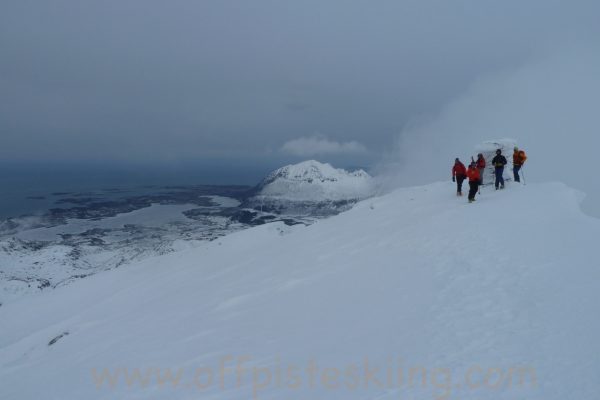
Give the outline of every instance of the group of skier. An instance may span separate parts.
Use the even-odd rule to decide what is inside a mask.
[[[486,165],[486,161],[482,153],[479,153],[475,161],[472,157],[468,169],[457,157],[452,170],[452,179],[457,185],[457,196],[462,196],[462,186],[465,179],[468,179],[469,187],[468,201],[471,202],[475,201],[475,196],[479,190],[479,186],[483,184],[483,178]],[[504,189],[505,185],[503,175],[505,166],[509,163],[499,148],[491,162],[494,168],[495,180],[495,190]],[[519,172],[526,161],[527,157],[524,151],[515,146],[513,156],[513,173],[515,182],[520,182],[520,177]]]

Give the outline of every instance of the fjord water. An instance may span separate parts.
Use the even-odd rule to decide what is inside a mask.
[[[61,196],[75,195],[95,197],[107,200],[155,193],[165,187],[209,184],[214,185],[255,185],[269,170],[269,166],[262,166],[247,168],[235,163],[229,165],[187,164],[173,164],[148,166],[97,164],[84,163],[80,164],[50,163],[27,164],[23,163],[6,163],[0,166],[0,219],[28,215],[42,214],[51,208],[71,207],[73,205],[56,203],[57,199]]]

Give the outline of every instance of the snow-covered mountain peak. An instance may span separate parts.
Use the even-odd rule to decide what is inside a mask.
[[[299,163],[285,166],[273,171],[264,181],[269,183],[277,179],[286,179],[306,182],[310,183],[317,182],[333,182],[345,179],[349,177],[362,178],[371,178],[364,170],[358,170],[353,172],[349,172],[345,170],[336,168],[327,163],[322,163],[315,160],[308,160]]]
[[[327,163],[322,163],[315,160],[309,160],[295,164],[282,167],[269,174],[258,187],[258,195],[270,198],[276,198],[294,201],[335,201],[367,198],[373,194],[373,178],[363,170],[349,171],[336,168]]]

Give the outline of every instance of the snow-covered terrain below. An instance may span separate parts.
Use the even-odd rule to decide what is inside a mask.
[[[244,226],[222,215],[210,215],[240,204],[235,200],[211,195],[210,206],[200,207],[196,204],[157,204],[103,218],[73,218],[56,225],[35,224],[0,238],[0,303],[6,303],[22,296],[57,287],[91,275],[139,260],[193,246],[204,240],[210,240],[242,228]],[[188,217],[185,213],[205,213]]]
[[[142,195],[130,195],[119,198],[107,198],[104,192],[60,193],[54,208],[39,216],[27,216],[0,220],[0,303],[7,303],[23,296],[58,287],[89,276],[151,257],[194,246],[247,227],[275,221],[283,221],[287,224],[309,224],[318,218],[334,215],[349,208],[359,200],[371,194],[372,178],[363,171],[348,172],[316,161],[308,161],[281,168],[273,172],[256,188],[232,186],[201,186],[157,188],[155,192],[149,191]],[[234,198],[210,193],[231,194]]]
[[[516,399],[594,399],[600,391],[600,341],[599,304],[600,272],[595,262],[600,231],[600,221],[583,215],[578,206],[582,195],[561,184],[509,185],[505,191],[483,191],[474,205],[455,197],[452,182],[405,189],[361,202],[349,211],[308,226],[274,223],[243,230],[193,248],[147,259],[123,269],[112,270],[39,295],[30,296],[0,307],[0,399],[251,399]]]

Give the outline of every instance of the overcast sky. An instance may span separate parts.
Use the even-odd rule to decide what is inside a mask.
[[[170,162],[174,160],[253,160],[279,162],[310,158],[360,165],[372,164],[396,142],[407,124],[437,113],[480,78],[515,69],[568,42],[597,41],[600,36],[599,1],[515,0],[492,1],[412,0],[374,1],[322,0],[274,1],[256,0],[231,1],[217,0],[92,0],[1,0],[0,9],[0,157],[4,160],[23,160]]]

